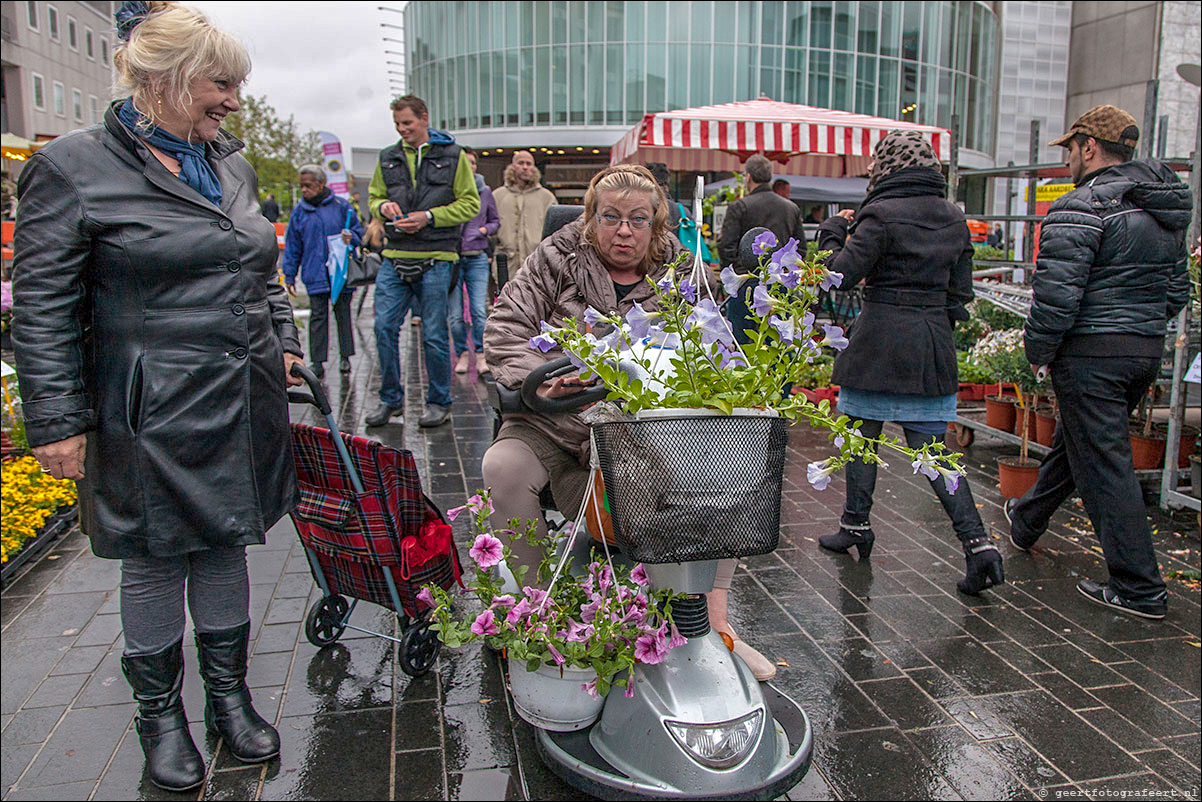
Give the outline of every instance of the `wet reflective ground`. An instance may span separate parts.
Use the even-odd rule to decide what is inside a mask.
[[[1080,507],[1063,508],[1035,552],[1026,556],[999,539],[1010,584],[979,598],[960,596],[953,587],[964,565],[951,528],[926,481],[901,464],[879,475],[874,516],[877,545],[870,562],[819,552],[816,540],[836,527],[843,489],[840,480],[818,493],[805,482],[805,463],[825,454],[825,439],[801,428],[793,432],[786,482],[781,549],[747,561],[735,577],[732,619],[740,634],[780,664],[776,685],[803,703],[815,727],[815,765],[789,799],[1055,799],[1114,795],[1199,798],[1200,620],[1198,587],[1170,579],[1170,617],[1160,624],[1121,617],[1089,603],[1073,588],[1079,576],[1105,579],[1104,564]],[[4,591],[2,599],[2,799],[567,799],[581,796],[551,776],[534,751],[532,730],[512,713],[496,658],[480,648],[443,653],[431,674],[412,680],[397,668],[393,643],[348,630],[337,645],[318,651],[303,636],[303,619],[318,594],[289,521],[272,529],[265,546],[249,549],[254,642],[249,677],[259,711],[278,724],[284,745],[280,759],[259,767],[242,766],[203,731],[203,699],[194,646],[187,647],[186,706],[211,775],[201,792],[183,795],[158,791],[144,779],[129,689],[120,671],[119,565],[92,557],[78,531]],[[427,433],[415,426],[422,406],[416,328],[406,325],[407,421],[372,430],[371,435],[415,454],[426,490],[442,508],[458,505],[480,485],[479,463],[491,435],[483,388],[474,373],[455,377],[454,423]],[[378,385],[369,301],[358,321],[353,373],[343,380],[329,360],[327,381],[342,428],[361,434]],[[1163,571],[1199,571],[1198,527],[1191,516],[1166,517],[1151,507]],[[981,437],[967,455],[969,477],[986,524],[1003,524],[993,458],[1008,451]],[[392,633],[395,619],[380,607],[360,606],[352,623]],[[318,423],[317,412],[294,406],[294,420]]]

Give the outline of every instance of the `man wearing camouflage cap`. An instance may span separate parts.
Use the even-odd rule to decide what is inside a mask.
[[[1076,188],[1053,203],[1043,223],[1033,287],[1033,302],[1025,329],[1025,353],[1035,373],[1050,373],[1060,410],[1052,451],[1042,463],[1036,485],[1020,499],[1007,501],[1004,508],[1015,547],[1027,551],[1045,530],[1052,514],[1074,491],[1079,493],[1102,546],[1110,576],[1105,584],[1082,579],[1077,588],[1088,599],[1117,611],[1149,619],[1163,619],[1167,609],[1167,594],[1157,564],[1141,490],[1133,469],[1127,418],[1158,375],[1167,322],[1183,308],[1189,293],[1185,237],[1192,206],[1189,190],[1166,165],[1151,159],[1131,161],[1140,131],[1131,115],[1113,105],[1092,108],[1074,122],[1068,133],[1051,143],[1066,148],[1068,166]]]

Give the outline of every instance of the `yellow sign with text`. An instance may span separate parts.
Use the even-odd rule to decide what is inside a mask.
[[[1038,203],[1054,201],[1063,195],[1075,189],[1075,184],[1048,184],[1036,186],[1036,202]],[[1023,198],[1027,200],[1027,193],[1025,188]]]

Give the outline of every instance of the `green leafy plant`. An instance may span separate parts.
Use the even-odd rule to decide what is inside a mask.
[[[1020,456],[1025,460],[1028,456],[1028,433],[1027,422],[1029,413],[1038,403],[1039,394],[1047,387],[1047,380],[1039,381],[1027,360],[1024,346],[1022,329],[1009,329],[992,332],[976,345],[971,352],[971,360],[985,369],[995,382],[1014,384],[1018,396],[1019,406],[1023,410],[1021,432],[1022,440]]]
[[[556,542],[551,535],[539,540],[533,520],[523,528],[515,518],[507,530],[493,531],[489,523],[493,508],[488,492],[482,491],[461,507],[447,512],[450,519],[465,511],[471,514],[473,541],[469,554],[474,563],[472,583],[466,588],[483,609],[478,612],[465,611],[438,585],[426,585],[417,598],[434,609],[431,627],[448,647],[454,648],[480,641],[495,649],[506,649],[510,659],[525,663],[527,671],[536,671],[541,664],[595,669],[597,678],[582,688],[593,696],[606,696],[613,685],[624,686],[628,696],[633,694],[635,663],[653,664],[661,662],[670,650],[686,642],[671,621],[672,601],[680,596],[669,590],[651,590],[641,564],[621,574],[596,556],[582,572],[574,572],[569,557],[556,573]],[[536,569],[536,586],[550,582],[547,590],[525,584],[530,566],[518,564],[511,545],[521,538],[542,548],[543,558]],[[493,568],[503,562],[523,589],[509,595]]]
[[[992,375],[984,368],[973,361],[971,353],[965,351],[957,352],[958,377],[960,382],[978,384],[984,384],[993,383]]]

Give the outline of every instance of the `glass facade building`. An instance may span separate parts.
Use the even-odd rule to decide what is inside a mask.
[[[991,4],[982,2],[811,2],[618,1],[508,2],[410,2],[405,11],[409,88],[430,104],[432,125],[459,133],[521,131],[531,141],[585,144],[571,132],[628,129],[647,113],[764,97],[949,127],[953,113],[963,120],[962,147],[993,155],[999,26]],[[488,137],[471,137],[485,145]]]

